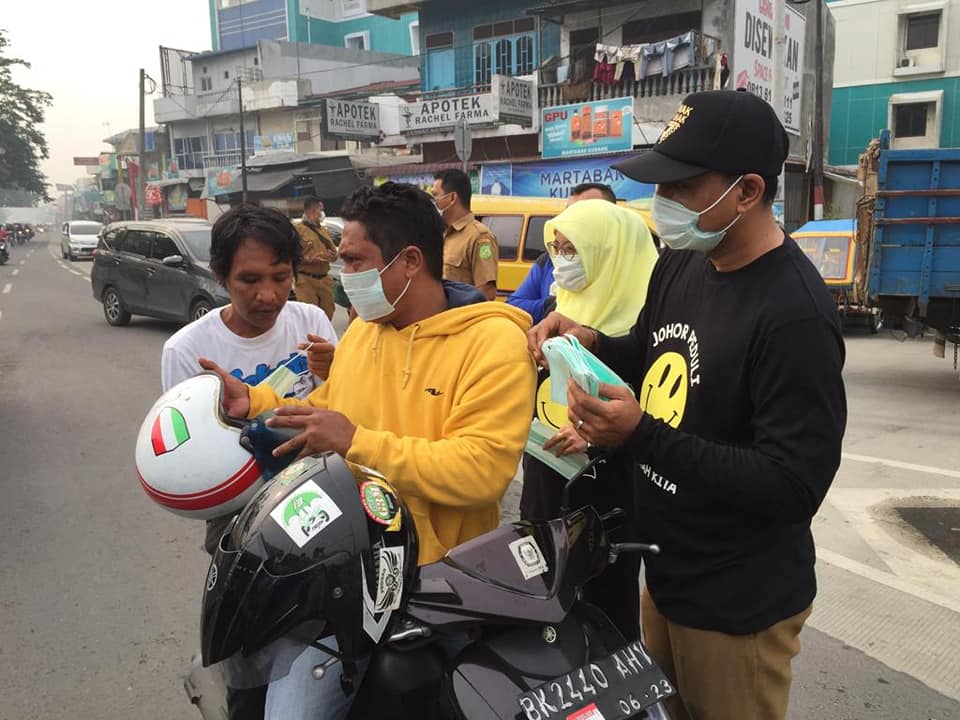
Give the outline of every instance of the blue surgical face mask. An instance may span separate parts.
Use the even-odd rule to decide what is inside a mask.
[[[700,217],[714,208],[744,177],[740,176],[725,190],[715,202],[701,212],[691,210],[680,203],[658,194],[654,194],[651,215],[659,237],[666,246],[675,250],[695,250],[706,254],[714,250],[724,237],[726,233],[740,218],[739,214],[724,229],[713,231],[706,231],[699,228],[698,223]]]
[[[408,279],[407,283],[400,295],[392,302],[387,299],[382,285],[381,276],[400,256],[399,254],[381,270],[374,268],[365,271],[351,273],[341,272],[340,279],[342,286],[351,304],[361,319],[368,322],[379,320],[391,314],[396,310],[396,306],[408,290],[412,280]]]

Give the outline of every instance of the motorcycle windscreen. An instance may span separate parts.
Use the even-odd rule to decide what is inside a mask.
[[[542,597],[554,596],[563,586],[580,586],[603,568],[606,545],[602,524],[594,508],[584,508],[559,519],[544,523],[516,522],[485,534],[450,550],[444,561],[477,578],[526,594]]]

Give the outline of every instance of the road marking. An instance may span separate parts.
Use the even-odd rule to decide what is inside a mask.
[[[885,564],[889,572],[872,568],[875,572],[909,583],[915,588],[927,589],[919,595],[925,598],[931,591],[942,597],[957,597],[956,588],[960,587],[960,567],[948,556],[902,518],[893,508],[900,507],[948,507],[960,505],[960,489],[928,487],[890,488],[848,488],[832,487],[828,495],[829,503],[840,512],[853,529]]]
[[[12,287],[13,287],[11,283],[6,283],[4,286],[1,294],[10,294]]]
[[[23,266],[24,264],[25,266],[25,260],[21,260],[20,262],[19,260],[19,265]]]
[[[960,471],[951,470],[932,466],[922,465],[909,463],[893,460],[849,453],[842,453],[842,458],[853,461],[867,463],[886,465],[886,466],[896,468],[960,479]]]
[[[16,276],[18,275],[20,271],[19,268],[15,268],[17,269],[13,269],[11,273],[12,276]]]
[[[816,552],[818,559],[859,576],[927,601],[954,612],[960,613],[960,602],[952,598],[932,592],[927,588],[885,572],[822,547],[817,547]]]
[[[84,274],[78,271],[71,269],[69,269],[69,272],[77,276],[83,276]]]

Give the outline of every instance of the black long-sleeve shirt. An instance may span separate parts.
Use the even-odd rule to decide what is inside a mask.
[[[662,555],[645,557],[647,585],[659,610],[671,620],[686,626],[735,634],[755,633],[805,609],[816,595],[814,547],[810,524],[838,469],[847,407],[842,377],[844,347],[838,311],[819,274],[789,236],[782,245],[738,271],[719,273],[702,253],[668,251],[661,256],[650,282],[646,305],[630,335],[619,338],[600,337],[598,356],[634,387],[646,413],[624,449],[636,462],[639,526],[645,540],[660,544]]]

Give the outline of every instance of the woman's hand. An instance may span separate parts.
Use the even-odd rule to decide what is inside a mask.
[[[587,442],[570,426],[566,426],[546,442],[543,446],[545,450],[552,450],[557,457],[563,457],[569,455],[586,452],[588,448]]]

